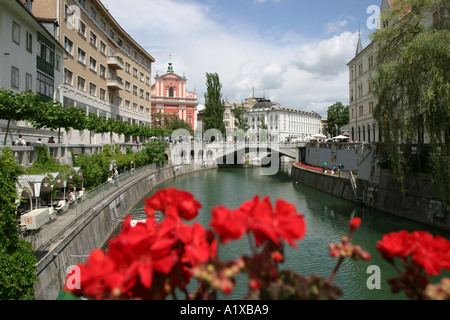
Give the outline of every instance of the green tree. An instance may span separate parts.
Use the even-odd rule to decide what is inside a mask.
[[[6,120],[7,122],[6,130],[3,144],[6,145],[8,135],[11,121],[15,121],[32,120],[41,113],[41,105],[42,105],[39,101],[39,95],[34,93],[30,91],[21,92],[16,94],[9,90],[0,89],[0,119]]]
[[[74,161],[73,167],[80,167],[83,173],[84,185],[87,191],[107,182],[109,175],[109,170],[110,162],[104,154],[100,153],[101,154],[94,154],[90,156],[86,155],[78,155]]]
[[[245,111],[244,104],[243,104],[240,106],[236,106],[236,104],[234,104],[234,108],[233,109],[235,120],[234,124],[236,128],[241,130],[245,132],[247,132],[249,128],[248,124],[244,116]]]
[[[0,158],[0,258],[0,300],[29,300],[34,299],[34,289],[33,284],[37,279],[35,265],[37,261],[31,244],[20,239],[18,235],[16,217],[16,210],[15,201],[17,197],[16,185],[16,180],[23,170],[15,163],[15,159],[10,148],[5,148]]]
[[[53,131],[58,130],[58,143],[61,143],[61,131],[63,127],[66,132],[72,128],[76,130],[83,130],[86,125],[86,117],[84,111],[76,107],[72,107],[64,108],[60,102],[51,102],[49,103],[41,103],[41,112],[37,115],[31,120],[33,127],[40,129],[44,128]]]
[[[203,122],[205,131],[212,129],[218,129],[224,137],[226,134],[226,130],[224,122],[225,103],[222,97],[222,86],[220,82],[219,75],[216,73],[212,74],[210,73],[206,73],[207,85],[207,91],[204,96],[205,96],[205,103],[204,118]]]
[[[147,154],[150,163],[158,163],[165,164],[165,152],[166,146],[162,141],[158,140],[155,140],[144,144],[145,149],[144,149]]]
[[[340,129],[349,123],[349,106],[344,106],[341,102],[337,102],[328,108],[327,117],[328,117],[327,122],[327,133],[333,136],[336,136],[340,134]]]
[[[383,133],[387,154],[391,167],[402,183],[406,172],[410,170],[410,160],[399,145],[407,143],[429,143],[432,166],[436,171],[431,174],[441,192],[442,198],[449,209],[448,193],[450,195],[450,153],[449,149],[450,137],[450,110],[448,104],[450,100],[450,34],[448,22],[448,14],[442,16],[431,25],[424,25],[425,14],[444,8],[444,13],[448,13],[448,0],[396,0],[396,7],[380,18],[384,21],[390,21],[389,27],[378,30],[373,34],[373,40],[377,46],[377,70],[372,78],[371,87],[379,102],[374,110],[374,115]]]

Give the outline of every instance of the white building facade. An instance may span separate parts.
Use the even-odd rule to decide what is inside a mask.
[[[320,133],[321,129],[321,116],[316,112],[284,107],[277,103],[272,102],[268,100],[257,102],[251,109],[246,109],[245,116],[249,129],[246,133],[250,136],[258,136],[262,129],[266,129],[268,133],[268,139],[272,142],[282,142],[309,141],[313,135]]]
[[[64,49],[53,37],[51,33],[28,11],[31,7],[31,1],[0,0],[0,88],[17,93],[28,90],[39,93],[42,101],[61,101],[61,85],[63,81],[63,64]],[[27,142],[36,142],[39,136],[43,134],[51,134],[50,132],[33,129],[29,123],[25,121],[11,122],[7,144],[11,143],[20,133]],[[6,120],[0,120],[1,135],[0,140],[3,141],[6,130]]]

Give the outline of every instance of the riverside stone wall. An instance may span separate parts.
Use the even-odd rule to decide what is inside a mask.
[[[436,195],[437,193],[429,177],[424,174],[416,174],[407,176],[405,181],[406,191],[402,192],[401,184],[396,179],[392,172],[381,168],[377,183],[364,180],[360,180],[358,185],[362,199],[357,200],[352,188],[350,180],[348,179],[336,177],[305,169],[294,165],[292,169],[292,178],[298,182],[319,190],[350,201],[359,202],[364,205],[375,209],[434,227],[441,230],[450,231],[450,216],[448,211],[446,212],[441,200]]]
[[[215,164],[197,164],[193,165],[171,166],[150,171],[146,174],[124,185],[92,208],[59,239],[54,242],[49,251],[37,264],[37,275],[39,279],[35,286],[35,300],[56,300],[63,287],[66,276],[70,267],[84,261],[92,250],[103,247],[116,228],[121,224],[123,219],[140,200],[156,186],[162,182],[177,176],[204,170],[218,168]]]

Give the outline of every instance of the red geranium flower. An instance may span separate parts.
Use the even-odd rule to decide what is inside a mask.
[[[201,204],[195,199],[193,195],[185,191],[176,189],[172,187],[173,188],[164,189],[157,191],[153,196],[149,198],[144,200],[145,204],[151,209],[158,211],[164,212],[164,214],[178,216],[186,220],[192,220],[196,218],[198,214],[199,209],[201,209]]]
[[[386,260],[392,263],[394,257],[399,257],[403,258],[408,256],[414,251],[417,244],[412,242],[410,235],[407,231],[403,230],[404,231],[394,232],[383,236],[382,241],[378,241],[378,244],[376,248],[382,255]]]
[[[355,218],[353,218],[350,222],[350,232],[352,232],[357,229],[358,229],[361,223],[361,218],[357,217]]]
[[[184,244],[184,253],[182,259],[183,262],[188,262],[191,266],[195,266],[201,263],[207,262],[209,258],[210,251],[210,247],[206,237],[206,232],[203,226],[195,222],[193,226],[185,225],[179,228],[178,231],[181,242]]]
[[[377,250],[379,250],[385,259],[392,263],[394,257],[407,258],[405,257],[411,256],[411,260],[414,264],[423,268],[428,276],[439,275],[442,268],[450,270],[450,242],[444,238],[439,236],[434,237],[430,233],[422,231],[417,231],[410,233],[404,230],[403,231],[395,232],[383,236],[383,240],[378,242]]]
[[[242,238],[247,231],[247,214],[242,211],[238,210],[232,210],[223,206],[218,206],[212,210],[212,217],[210,225],[219,236],[223,244],[225,244],[232,240],[236,240]]]

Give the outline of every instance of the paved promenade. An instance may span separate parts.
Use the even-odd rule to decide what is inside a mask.
[[[35,250],[35,254],[39,259],[48,252],[47,248],[59,238],[64,237],[65,232],[80,219],[93,207],[115,191],[121,186],[144,175],[148,175],[148,172],[156,169],[156,165],[152,164],[120,175],[117,179],[109,181],[98,187],[86,193],[83,199],[75,201],[77,202],[70,205],[66,211],[57,213],[54,219],[44,225],[38,231],[30,230],[25,233],[21,233],[21,238],[26,241],[30,242]]]

